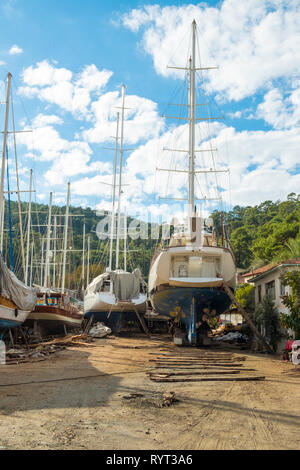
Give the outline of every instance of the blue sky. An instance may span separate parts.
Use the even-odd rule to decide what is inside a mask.
[[[161,114],[176,115],[181,108],[169,106],[170,102],[181,103],[183,99],[184,74],[166,69],[167,65],[185,66],[188,55],[191,22],[195,17],[198,27],[198,38],[202,65],[218,65],[220,70],[204,73],[205,92],[198,92],[198,99],[211,102],[210,115],[225,115],[225,119],[210,125],[199,124],[197,131],[197,148],[218,148],[213,157],[217,169],[230,169],[230,174],[220,174],[217,181],[226,208],[238,204],[256,204],[268,199],[284,199],[289,192],[299,192],[300,96],[299,68],[300,64],[300,6],[297,0],[250,0],[246,2],[231,0],[199,2],[167,1],[152,2],[85,0],[2,0],[0,8],[1,45],[0,50],[0,75],[3,98],[5,77],[8,71],[13,74],[13,98],[18,130],[32,129],[31,133],[18,135],[17,139],[22,187],[27,189],[30,167],[34,170],[37,202],[47,202],[50,191],[54,191],[54,202],[64,204],[67,181],[71,181],[72,203],[106,209],[110,208],[110,190],[108,184],[111,180],[113,151],[105,149],[113,145],[112,137],[115,133],[116,106],[120,105],[122,84],[126,84],[126,105],[132,109],[127,113],[124,131],[126,147],[134,150],[126,152],[124,170],[126,205],[131,215],[138,215],[149,210],[157,215],[170,213],[171,202],[160,200],[159,196],[183,197],[186,192],[186,175],[156,171],[157,167],[166,168],[170,165],[185,169],[187,155],[163,151],[163,147],[186,148],[187,129],[183,122],[163,118]],[[213,195],[214,180],[210,177],[197,182],[197,196]],[[213,167],[208,155],[199,154],[198,169]],[[13,162],[11,162],[11,187],[14,183]],[[4,120],[4,105],[1,105],[1,128]],[[212,202],[204,211],[210,210],[215,206]]]

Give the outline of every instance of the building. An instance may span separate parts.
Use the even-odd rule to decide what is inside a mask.
[[[290,259],[282,262],[278,264],[268,265],[252,272],[256,275],[253,277],[246,276],[247,282],[253,284],[255,288],[255,306],[261,303],[263,298],[267,295],[273,300],[275,308],[281,313],[289,313],[288,309],[283,305],[282,301],[284,295],[291,294],[291,288],[282,284],[280,280],[280,276],[285,273],[294,270],[300,270],[300,259]],[[287,338],[283,338],[279,344],[279,348],[283,348]],[[292,334],[292,332],[288,332],[288,334]]]
[[[261,267],[259,268],[253,269],[250,271],[238,274],[237,281],[238,284],[251,283],[253,282],[248,282],[257,276],[262,274],[268,271],[277,265],[273,263],[274,264],[269,264]]]

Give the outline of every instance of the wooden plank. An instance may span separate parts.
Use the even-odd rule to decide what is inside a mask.
[[[170,377],[161,379],[162,378],[155,378],[150,376],[150,379],[156,382],[192,382],[213,381],[256,381],[265,380],[265,376],[252,376],[242,377],[238,376],[226,377],[207,377],[175,378]]]

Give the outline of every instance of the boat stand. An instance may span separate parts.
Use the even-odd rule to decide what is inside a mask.
[[[195,300],[194,296],[192,299],[190,311],[191,315],[190,316],[190,322],[188,328],[188,340],[191,346],[196,346],[197,342],[196,323]]]

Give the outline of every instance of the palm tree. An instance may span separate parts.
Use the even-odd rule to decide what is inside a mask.
[[[280,262],[281,261],[291,259],[300,259],[300,235],[296,235],[298,236],[295,238],[291,238],[286,242],[285,243],[281,250],[278,254],[274,259],[274,261]]]

